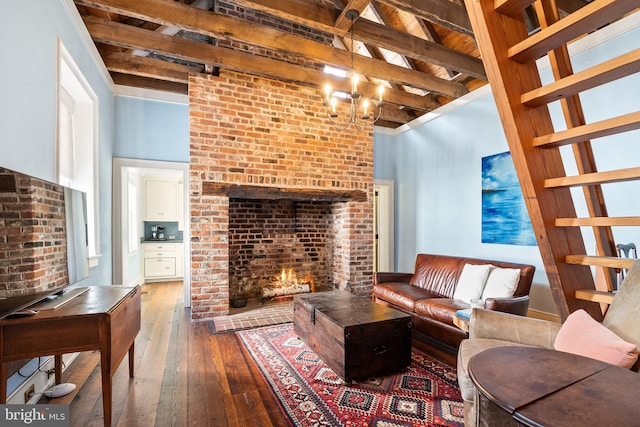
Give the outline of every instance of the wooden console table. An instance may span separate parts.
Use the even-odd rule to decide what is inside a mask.
[[[487,399],[510,415],[512,419],[523,425],[532,427],[549,426],[559,427],[592,426],[626,426],[637,425],[640,415],[640,409],[637,404],[637,392],[640,388],[640,378],[637,373],[614,365],[573,354],[535,347],[506,346],[486,350],[472,357],[469,362],[469,374],[479,393],[479,398]],[[476,408],[482,407],[476,402]]]
[[[7,381],[7,373],[6,362],[54,354],[55,362],[55,383],[61,383],[62,354],[95,350],[100,350],[104,421],[104,426],[111,426],[112,412],[112,377],[128,351],[129,354],[129,376],[134,377],[134,341],[141,327],[141,287],[103,286],[91,286],[88,291],[76,297],[57,309],[40,311],[34,316],[0,320],[0,403],[6,403]]]

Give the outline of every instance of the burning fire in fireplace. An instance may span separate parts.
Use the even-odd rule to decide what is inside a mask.
[[[280,275],[279,282],[281,286],[285,287],[295,285],[299,284],[298,283],[296,274],[292,268],[287,269],[283,267]]]
[[[313,279],[307,275],[302,279],[298,279],[296,274],[293,268],[287,268],[283,267],[281,273],[277,276],[266,286],[262,288],[262,298],[263,300],[279,297],[311,292],[313,291]]]

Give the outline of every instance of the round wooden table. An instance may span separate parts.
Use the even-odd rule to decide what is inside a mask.
[[[486,350],[472,357],[468,366],[470,376],[480,394],[480,398],[485,398],[511,415],[514,420],[526,426],[574,427],[579,426],[625,426],[640,425],[640,407],[637,403],[640,380],[638,373],[607,363],[576,355],[543,348],[516,346],[506,346]]]

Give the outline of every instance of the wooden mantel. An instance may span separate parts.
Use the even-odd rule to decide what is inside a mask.
[[[208,181],[202,182],[202,196],[225,196],[231,198],[247,199],[280,200],[315,201],[333,201],[337,202],[358,201],[360,202],[367,201],[367,196],[366,192],[359,190],[335,190],[300,188],[282,188],[253,185],[246,185],[223,183]]]

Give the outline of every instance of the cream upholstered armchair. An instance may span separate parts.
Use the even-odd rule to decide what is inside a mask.
[[[465,426],[485,426],[496,427],[517,424],[500,409],[489,407],[481,407],[481,418],[477,413],[478,409],[475,404],[476,391],[468,372],[468,362],[472,356],[487,349],[502,346],[525,345],[553,349],[556,337],[562,325],[558,323],[508,314],[489,310],[473,309],[470,320],[469,339],[464,340],[459,347],[457,366],[458,380],[464,402],[464,410]],[[629,271],[606,313],[602,325],[624,340],[640,348],[640,261],[636,261]],[[638,362],[632,369],[637,370]]]

